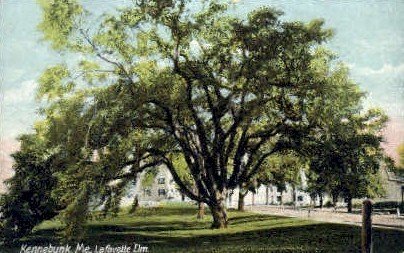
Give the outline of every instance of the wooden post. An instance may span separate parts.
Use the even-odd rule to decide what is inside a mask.
[[[403,205],[404,207],[404,186],[401,186],[401,205]]]
[[[372,211],[372,202],[369,200],[365,200],[364,202],[363,200],[362,215],[362,224],[361,243],[362,253],[372,253],[372,217],[371,219]]]

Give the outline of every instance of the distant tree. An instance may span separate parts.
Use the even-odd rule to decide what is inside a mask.
[[[399,156],[399,162],[398,166],[403,172],[404,170],[404,143],[400,144],[397,148],[397,152]]]
[[[302,156],[295,152],[288,150],[272,156],[270,158],[264,165],[264,169],[257,176],[258,185],[275,185],[278,191],[282,193],[286,190],[286,186],[289,185],[292,189],[292,200],[295,205],[297,200],[296,192],[299,187],[301,187],[302,182],[301,173],[306,170],[305,162]]]
[[[326,193],[329,193],[328,184],[328,180],[327,175],[323,175],[325,174],[323,173],[328,172],[321,167],[315,167],[319,165],[310,163],[311,167],[306,176],[307,176],[307,186],[306,190],[309,194],[311,198],[312,201],[316,200],[318,197],[319,201],[319,207],[323,209],[324,203],[324,197]]]
[[[289,152],[281,156],[280,170],[278,170],[278,174],[283,172],[283,177],[285,182],[292,188],[292,201],[295,206],[297,205],[297,189],[301,189],[303,181],[301,176],[307,169],[306,163],[304,157],[300,156],[295,152]],[[280,176],[277,177],[280,178]]]
[[[339,195],[346,199],[348,212],[352,212],[352,198],[374,197],[382,195],[383,191],[379,171],[385,158],[381,146],[382,139],[380,133],[388,118],[379,110],[370,110],[364,114],[353,114],[336,122],[330,130],[317,136],[318,139],[313,150],[311,161],[311,170],[317,174],[315,181],[311,183],[311,190],[322,194],[326,191],[330,193],[335,203]]]
[[[249,192],[255,194],[258,189],[259,185],[260,186],[256,178],[254,178],[249,181],[251,182],[241,184],[238,188],[239,192],[238,197],[238,201],[237,210],[240,211],[245,211],[245,198]]]
[[[21,149],[12,155],[15,162],[13,168],[15,173],[13,177],[5,182],[9,186],[7,193],[0,197],[0,239],[6,243],[10,243],[28,234],[37,225],[44,220],[54,218],[62,208],[58,199],[52,194],[52,190],[56,187],[56,179],[53,174],[54,170],[54,160],[58,150],[52,150],[46,149],[43,140],[34,135],[24,135],[20,137]]]

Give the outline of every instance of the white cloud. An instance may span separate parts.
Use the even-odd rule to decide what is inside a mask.
[[[355,63],[351,63],[347,62],[345,64],[349,69],[353,69],[356,68],[356,64]]]
[[[372,36],[377,36],[371,38],[369,37],[355,40],[352,44],[361,51],[371,51],[379,53],[379,54],[395,52],[399,51],[402,52],[402,44],[404,43],[404,39],[394,30],[390,31],[384,30],[386,31],[380,31],[373,33],[372,32]]]
[[[390,64],[385,64],[379,69],[374,69],[366,67],[358,69],[359,73],[363,75],[377,75],[396,74],[404,74],[404,63],[396,66],[394,66]]]
[[[38,85],[34,80],[23,81],[18,87],[13,87],[9,89],[5,89],[4,92],[4,104],[7,105],[19,103],[24,102],[30,102],[34,101],[35,93],[35,91]]]
[[[20,68],[4,68],[3,74],[5,75],[3,77],[5,81],[6,79],[8,83],[13,83],[18,81],[22,78],[25,73],[24,69]]]

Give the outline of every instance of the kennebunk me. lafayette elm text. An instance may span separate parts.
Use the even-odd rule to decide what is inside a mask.
[[[110,245],[104,246],[97,246],[97,245],[92,248],[86,245],[78,243],[73,251],[71,246],[67,244],[64,246],[54,246],[51,244],[48,246],[29,246],[25,244],[21,246],[20,253],[127,253],[144,252],[148,252],[148,247],[142,246],[139,244],[133,244],[133,247],[125,245],[114,247]]]

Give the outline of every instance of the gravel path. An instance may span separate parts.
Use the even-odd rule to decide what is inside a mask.
[[[336,211],[332,208],[315,209],[310,210],[306,208],[295,209],[291,207],[269,206],[249,206],[245,209],[257,213],[301,218],[324,222],[337,223],[349,224],[356,225],[360,226],[362,221],[362,217],[359,210],[352,214],[346,213],[346,210],[338,210]],[[376,214],[378,213],[372,215],[372,224],[376,227],[388,228],[398,230],[404,231],[404,217],[402,214],[399,218],[396,214]]]

